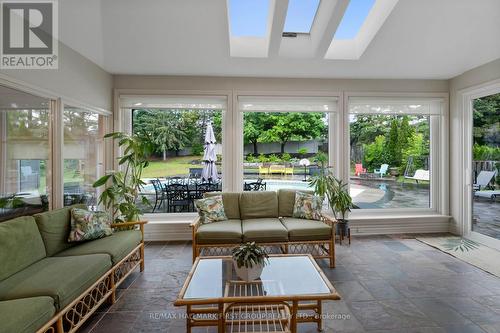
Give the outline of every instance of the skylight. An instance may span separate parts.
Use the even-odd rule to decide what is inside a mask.
[[[311,28],[319,5],[320,0],[289,0],[288,8],[284,28],[284,33],[310,33]]]
[[[335,34],[334,39],[345,40],[354,39],[357,35],[361,27],[365,21],[376,0],[351,0],[346,10],[342,20]]]
[[[267,27],[269,11],[269,0],[229,0],[229,11],[231,36],[236,37],[265,37],[267,33]]]

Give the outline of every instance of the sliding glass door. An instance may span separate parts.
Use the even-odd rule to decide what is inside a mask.
[[[472,187],[472,200],[471,229],[472,231],[495,239],[500,240],[500,177],[499,173],[500,167],[500,92],[483,97],[472,99],[472,136],[471,145],[472,161],[471,171]]]

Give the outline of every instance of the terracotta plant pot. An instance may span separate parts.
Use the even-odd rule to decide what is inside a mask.
[[[256,265],[251,268],[246,268],[248,267],[243,266],[240,268],[238,268],[237,262],[233,260],[233,264],[237,275],[240,279],[244,281],[249,282],[256,280],[261,276],[264,266],[265,265]]]

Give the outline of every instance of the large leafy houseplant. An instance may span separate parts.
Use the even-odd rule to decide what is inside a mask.
[[[318,153],[316,160],[320,165],[321,169],[319,173],[310,179],[310,186],[314,188],[315,194],[327,198],[329,205],[332,210],[334,217],[342,222],[346,221],[346,216],[348,212],[350,212],[353,207],[352,199],[349,193],[348,184],[339,179],[334,176],[332,170],[326,167],[327,160],[327,156],[322,156]]]
[[[145,183],[141,178],[143,170],[149,165],[148,158],[153,150],[153,146],[150,141],[133,135],[129,135],[121,132],[116,132],[105,135],[105,138],[110,138],[118,141],[118,146],[122,149],[123,155],[118,158],[119,168],[108,173],[96,181],[92,186],[96,188],[104,186],[105,188],[102,192],[99,199],[99,204],[103,204],[107,209],[111,209],[115,222],[139,221],[141,211],[137,204],[139,197],[143,205],[150,205],[148,198],[140,194],[141,190]]]

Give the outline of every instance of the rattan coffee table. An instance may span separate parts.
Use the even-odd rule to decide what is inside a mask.
[[[174,304],[176,306],[186,306],[186,315],[187,332],[191,332],[191,327],[208,326],[217,326],[219,333],[226,332],[297,332],[297,324],[305,322],[316,322],[320,331],[322,327],[322,300],[337,300],[341,298],[311,255],[270,255],[269,264],[265,267],[260,279],[252,282],[245,282],[238,279],[235,273],[231,257],[226,256],[214,257],[201,257],[197,258]]]

